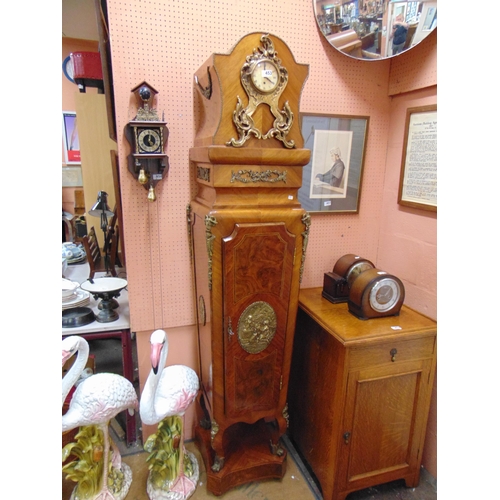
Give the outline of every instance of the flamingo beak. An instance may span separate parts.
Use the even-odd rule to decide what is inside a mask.
[[[151,344],[151,349],[150,358],[153,371],[155,375],[157,374],[158,370],[158,366],[160,358],[161,351],[163,347],[163,344],[157,343],[153,343],[155,344]]]
[[[72,351],[62,350],[62,366],[64,366],[64,365],[68,359],[72,356]]]

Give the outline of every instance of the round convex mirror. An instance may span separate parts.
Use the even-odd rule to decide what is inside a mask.
[[[331,45],[341,52],[350,57],[363,60],[378,60],[394,57],[412,48],[430,34],[437,26],[437,0],[411,1],[389,0],[312,0],[314,12],[319,29]]]

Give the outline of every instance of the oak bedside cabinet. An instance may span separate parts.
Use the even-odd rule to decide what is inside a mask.
[[[321,486],[324,500],[344,500],[350,492],[398,479],[404,479],[407,487],[415,487],[419,484],[420,468],[436,364],[436,322],[403,305],[400,315],[363,321],[351,314],[346,303],[334,304],[322,297],[322,287],[300,290],[298,313],[288,396],[290,424],[289,432],[292,441],[311,467]]]

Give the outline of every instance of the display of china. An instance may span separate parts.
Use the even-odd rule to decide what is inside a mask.
[[[82,245],[71,242],[62,243],[62,257],[66,259],[69,264],[82,261],[84,260],[86,255]]]
[[[116,309],[119,303],[114,298],[119,296],[121,291],[126,287],[128,283],[125,279],[113,277],[103,277],[99,278],[89,279],[80,285],[81,289],[86,291],[93,295],[94,299],[102,299],[98,307],[100,310],[96,317],[96,321],[104,323],[115,321],[119,318],[119,316],[115,309]]]
[[[65,278],[62,278],[62,301],[66,301],[70,300],[75,297],[76,292],[79,287],[80,286],[78,282],[76,282],[69,280]]]

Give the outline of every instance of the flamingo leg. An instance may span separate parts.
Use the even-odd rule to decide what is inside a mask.
[[[110,443],[113,450],[112,460],[112,464],[115,469],[120,469],[121,467],[121,455],[118,447],[112,438],[110,438]]]
[[[104,459],[103,467],[102,484],[100,492],[95,498],[95,500],[116,500],[113,494],[109,491],[108,486],[109,457],[110,442],[108,428],[108,422],[104,423],[99,426],[103,432],[104,436],[104,448],[103,461]]]
[[[196,483],[194,482],[185,475],[184,468],[184,457],[185,453],[184,442],[184,413],[181,417],[182,427],[181,434],[181,438],[179,450],[180,454],[179,470],[177,478],[171,490],[182,494],[184,499],[188,498],[192,493],[196,487]]]

